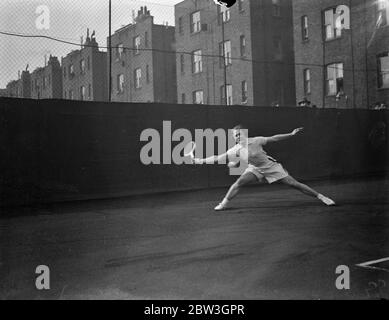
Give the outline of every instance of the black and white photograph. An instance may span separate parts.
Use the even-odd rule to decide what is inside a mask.
[[[250,311],[245,302],[271,300],[389,300],[389,57],[389,0],[6,0],[0,1],[0,300],[108,300],[143,301],[139,311],[145,319],[215,317],[245,318]]]

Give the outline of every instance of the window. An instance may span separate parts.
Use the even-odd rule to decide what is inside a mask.
[[[220,6],[218,7],[219,13],[219,24],[220,24],[222,20],[225,23],[231,20],[231,14],[230,9],[225,6]]]
[[[67,75],[66,74],[66,69],[64,66],[63,71],[64,78],[65,80]]]
[[[279,61],[283,59],[282,41],[280,37],[274,37],[273,40],[273,48],[274,60]]]
[[[116,60],[121,60],[123,56],[124,51],[124,47],[123,44],[118,44],[117,48],[116,49]]]
[[[136,89],[142,88],[141,87],[141,81],[142,73],[140,68],[139,68],[134,71],[134,84]]]
[[[88,86],[88,98],[91,99],[92,97],[92,87],[90,83]]]
[[[69,98],[70,100],[74,100],[74,95],[72,90],[69,90]]]
[[[389,13],[389,2],[386,0],[378,0],[377,7],[378,5],[378,12],[377,27],[382,27],[388,25]]]
[[[82,86],[80,88],[80,100],[85,100],[85,88],[86,87]]]
[[[43,76],[43,89],[46,89],[46,78],[47,77]]]
[[[304,89],[304,93],[305,95],[309,95],[311,92],[311,78],[310,69],[305,69],[303,72]]]
[[[179,17],[178,22],[178,26],[179,34],[182,35],[184,34],[183,22],[183,18],[181,17]]]
[[[133,46],[135,50],[134,51],[134,55],[138,55],[140,53],[139,48],[140,50],[140,45],[141,41],[140,36],[138,36],[134,38],[133,41]]]
[[[80,62],[80,68],[81,74],[85,74],[85,69],[86,71],[85,67],[86,69],[85,61],[83,58]]]
[[[232,64],[231,47],[231,41],[229,41],[229,40],[224,42],[224,46],[223,43],[220,43],[219,48],[221,60],[221,68],[223,65],[223,57],[225,66],[231,65]]]
[[[201,32],[201,22],[200,11],[198,11],[196,12],[191,14],[191,33]]]
[[[196,50],[198,51],[194,51],[192,55],[192,73],[198,73],[202,72],[202,51],[200,50]]]
[[[149,83],[150,83],[150,78],[149,69],[149,65],[146,65],[146,82]]]
[[[242,57],[246,55],[246,39],[244,35],[241,35],[240,38],[240,54]]]
[[[303,41],[308,40],[309,36],[308,23],[308,18],[307,16],[303,16],[301,19],[302,35],[302,39]]]
[[[244,4],[244,0],[238,0],[238,8],[240,12],[244,11],[243,4]]]
[[[193,103],[196,104],[204,104],[204,102],[203,91],[201,90],[197,90],[199,91],[194,91],[193,94]]]
[[[381,88],[389,88],[389,54],[387,53],[378,57],[378,87]]]
[[[88,56],[87,61],[87,68],[89,72],[90,69],[90,56]]]
[[[241,89],[242,103],[247,103],[248,99],[248,86],[247,81],[242,81],[241,85]]]
[[[226,90],[224,85],[220,87],[221,104],[223,105],[227,104],[228,105],[232,105],[233,103],[233,98],[232,85],[227,83]],[[227,92],[227,101],[225,98]]]
[[[272,10],[274,18],[275,17],[280,17],[281,15],[281,9],[280,0],[272,0],[272,6],[273,10]]]
[[[148,32],[146,30],[145,35],[145,47],[148,48],[149,46]]]
[[[185,71],[185,56],[186,55],[182,54],[180,56],[180,69],[181,73],[184,73]]]
[[[182,93],[181,98],[182,104],[186,104],[186,94],[184,93]]]
[[[72,63],[69,67],[69,72],[70,78],[73,78],[75,74],[74,71],[74,67]]]
[[[334,63],[336,64],[331,64],[327,66],[327,95],[331,96],[336,95],[340,92],[343,92],[343,63]]]
[[[120,94],[124,92],[124,76],[123,74],[119,74],[118,76],[117,74],[117,93]]]
[[[342,34],[341,27],[341,25],[335,21],[340,19],[336,19],[336,8],[326,10],[324,14],[325,15],[324,19],[325,27],[325,40],[331,40],[336,38],[340,38]]]
[[[64,99],[67,99],[67,93],[65,89],[64,92]]]

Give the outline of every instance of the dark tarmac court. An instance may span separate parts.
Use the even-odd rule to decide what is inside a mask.
[[[212,209],[222,198],[227,189],[219,189],[135,197],[123,199],[94,201],[48,205],[32,208],[1,209],[0,228],[0,299],[312,299],[389,299],[389,262],[378,264],[379,269],[360,268],[356,264],[389,257],[389,180],[371,178],[363,180],[347,180],[312,182],[312,186],[338,201],[338,207],[326,207],[319,202],[282,186],[252,187],[245,189],[233,203],[233,209],[216,214]],[[46,265],[50,267],[51,290],[43,292],[35,289],[35,268],[39,265]],[[340,291],[335,286],[336,277],[335,270],[340,264],[350,267],[351,289]]]

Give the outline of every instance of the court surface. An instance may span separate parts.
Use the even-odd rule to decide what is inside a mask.
[[[333,198],[340,204],[336,207],[326,207],[317,201],[282,186],[257,186],[246,188],[233,204],[233,209],[215,214],[213,208],[222,198],[227,189],[218,189],[95,201],[48,205],[32,208],[1,209],[0,222],[0,299],[265,299],[389,299],[389,261],[379,263],[371,268],[364,268],[355,265],[389,257],[389,179],[371,178],[360,180],[344,180],[312,182],[312,186]],[[50,267],[51,289],[44,292],[35,289],[35,268],[39,265],[46,265]],[[338,290],[334,284],[338,275],[334,272],[340,264],[350,268],[350,290]]]

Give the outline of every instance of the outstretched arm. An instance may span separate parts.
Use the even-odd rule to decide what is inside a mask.
[[[193,158],[194,165],[195,164],[214,164],[218,162],[224,161],[227,159],[228,155],[228,153],[226,153],[216,156],[214,156],[203,159]]]
[[[287,134],[281,134],[277,135],[267,138],[267,142],[277,142],[285,140],[290,138],[300,133],[305,129],[303,128],[298,128]]]

